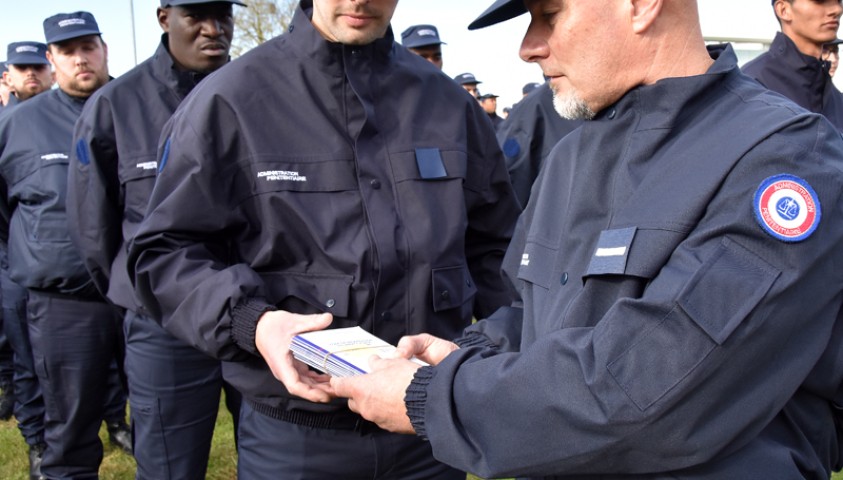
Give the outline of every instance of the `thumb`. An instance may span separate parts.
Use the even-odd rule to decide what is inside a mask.
[[[330,380],[330,384],[334,394],[339,397],[350,398],[352,395],[351,389],[348,382],[345,378],[339,377],[332,377]]]
[[[320,314],[306,315],[301,318],[300,327],[304,327],[307,331],[314,330],[320,330],[329,326],[332,322],[333,316],[329,313],[324,313]]]

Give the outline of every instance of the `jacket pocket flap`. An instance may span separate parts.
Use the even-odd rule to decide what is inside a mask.
[[[718,344],[723,344],[729,336],[750,313],[767,293],[781,272],[768,263],[739,244],[726,238],[722,242],[717,251],[694,275],[680,294],[677,304]]]
[[[521,260],[517,276],[519,279],[542,287],[546,289],[551,285],[551,281],[557,250],[537,243],[528,242],[525,247]]]
[[[449,309],[459,307],[474,297],[477,291],[467,266],[461,264],[461,266],[438,268],[432,270],[432,290],[434,311],[438,312]]]
[[[285,272],[281,273],[262,274],[265,283],[268,301],[282,308],[284,301],[292,297],[302,301],[315,309],[312,311],[295,311],[294,313],[328,312],[335,316],[344,318],[348,316],[350,297],[350,288],[354,277],[348,275]]]

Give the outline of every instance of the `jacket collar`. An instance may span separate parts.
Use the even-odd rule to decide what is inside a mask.
[[[675,123],[678,117],[701,105],[700,99],[711,91],[710,87],[727,79],[741,75],[737,63],[737,58],[731,45],[714,45],[708,47],[710,55],[715,61],[704,74],[687,77],[665,78],[652,85],[640,86],[630,91],[614,105],[598,113],[597,119],[619,116],[630,110],[634,110],[642,117],[638,129],[661,128],[668,128]]]
[[[288,39],[297,45],[302,55],[314,59],[328,72],[333,75],[339,76],[344,74],[343,65],[343,56],[350,54],[362,57],[369,57],[383,62],[387,60],[391,54],[394,44],[394,38],[391,25],[384,36],[367,45],[346,45],[326,40],[314,27],[311,20],[313,11],[312,0],[302,0],[296,10],[287,33]]]
[[[157,78],[163,79],[169,89],[178,93],[182,99],[203,79],[208,75],[198,72],[181,70],[175,62],[169,51],[168,47],[169,41],[168,34],[164,33],[161,37],[161,41],[157,49],[152,58],[152,68]]]

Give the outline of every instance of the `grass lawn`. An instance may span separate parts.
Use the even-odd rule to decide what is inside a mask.
[[[233,439],[233,430],[231,418],[222,401],[218,415],[207,476],[207,480],[236,480],[236,455]],[[15,419],[0,422],[0,480],[28,480],[28,463],[27,448],[16,426]],[[100,480],[134,480],[135,464],[132,457],[113,447],[108,442],[104,425],[100,432],[100,437],[105,447],[104,458],[100,471]],[[831,480],[843,480],[843,473],[833,475]],[[467,480],[482,480],[472,475],[468,475]]]

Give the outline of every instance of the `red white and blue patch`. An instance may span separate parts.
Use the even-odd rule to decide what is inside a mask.
[[[756,219],[764,230],[775,238],[785,242],[797,242],[802,241],[810,237],[820,223],[821,215],[821,206],[817,195],[810,185],[804,180],[793,175],[785,174],[780,174],[764,180],[759,187],[754,198],[754,211]]]

